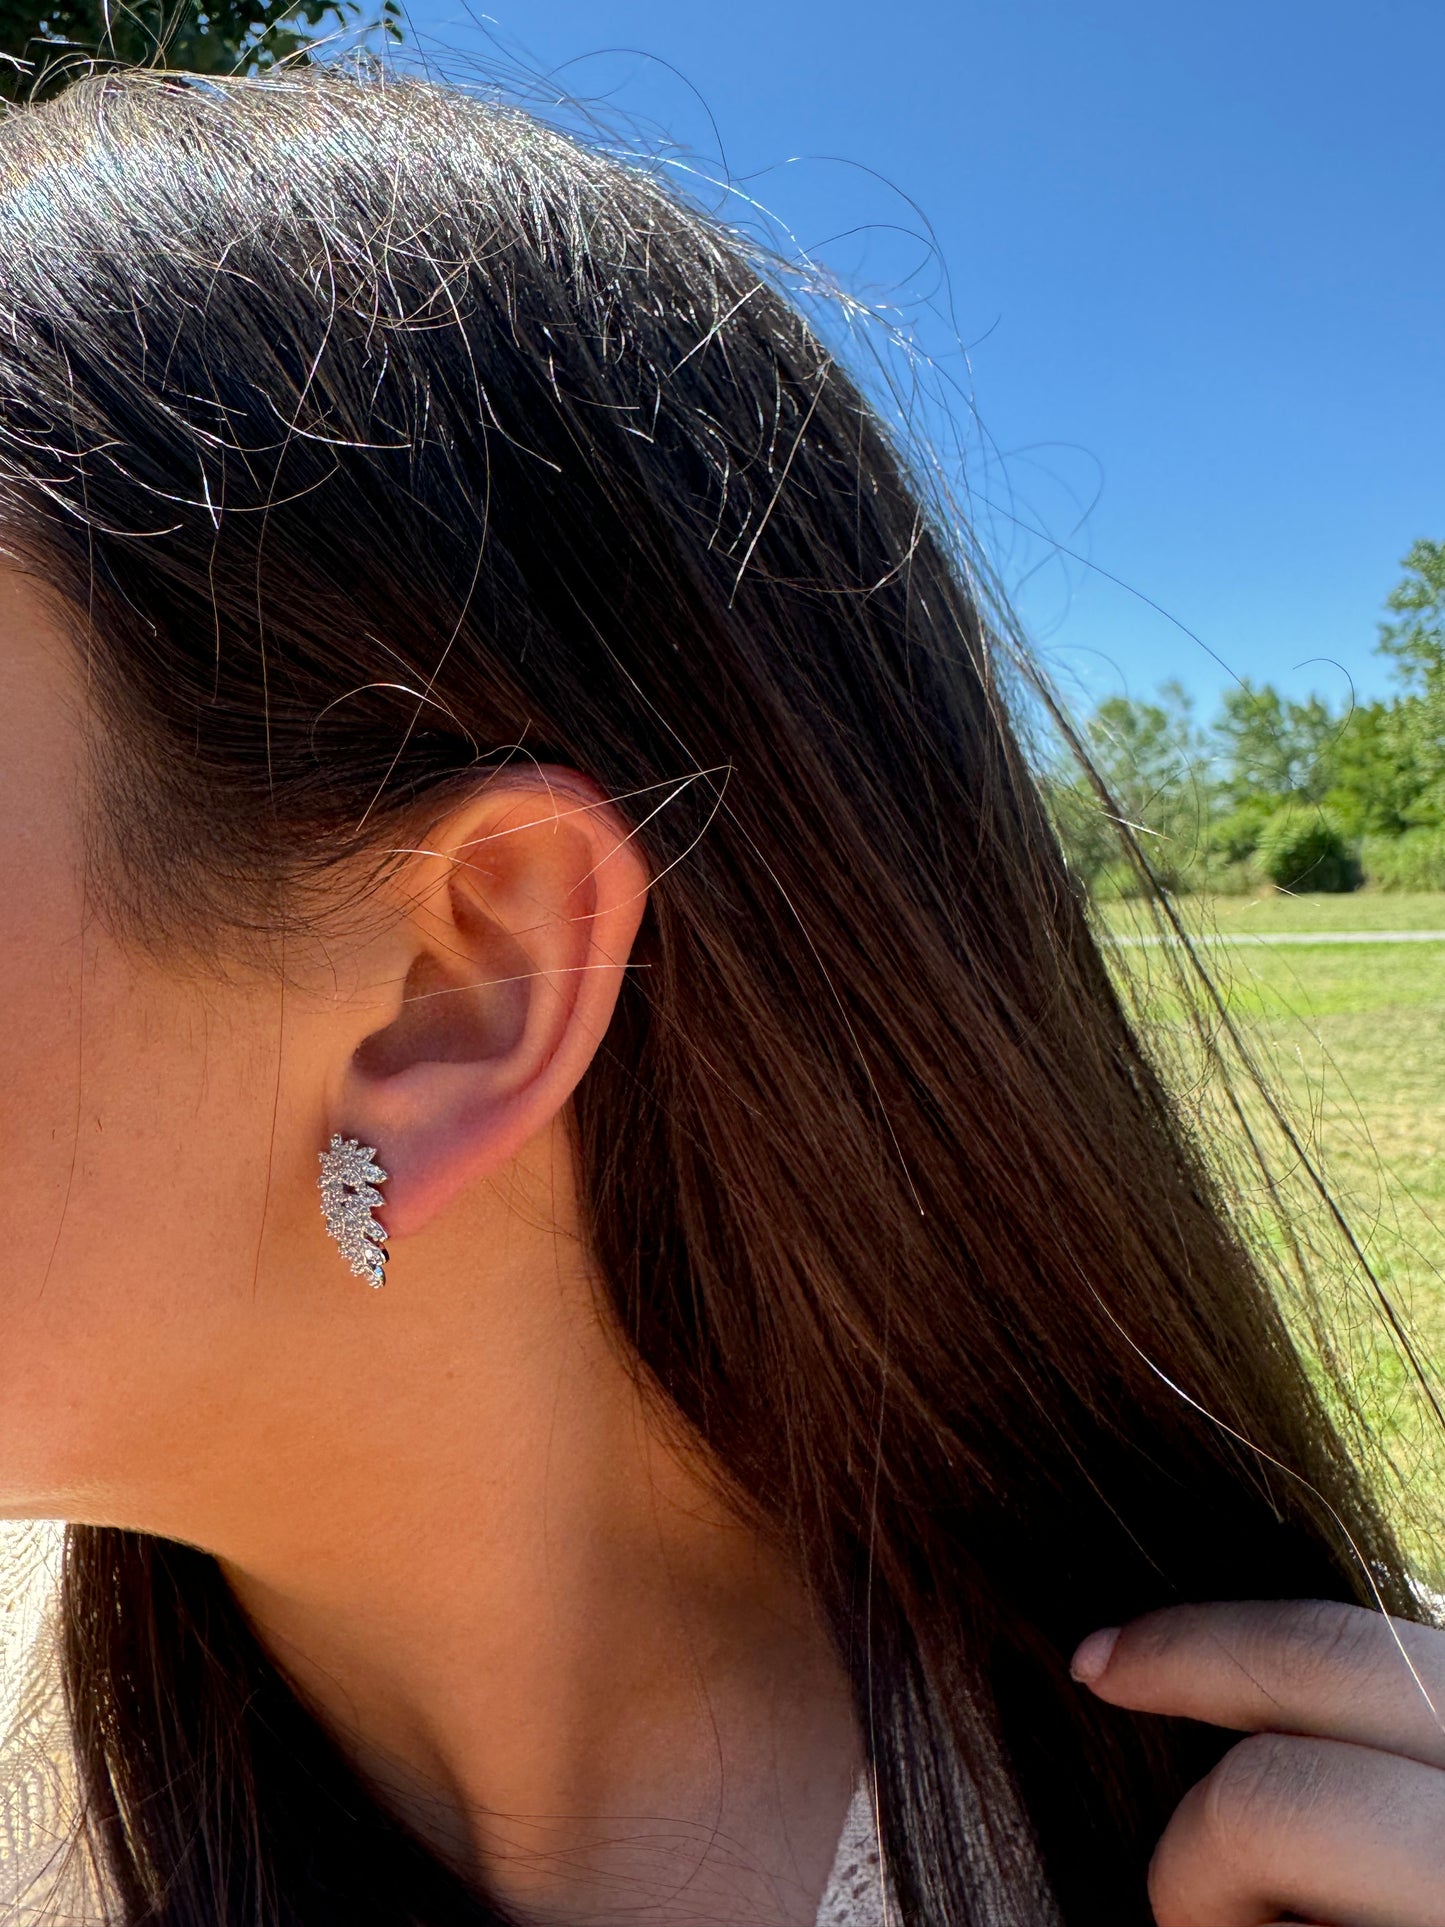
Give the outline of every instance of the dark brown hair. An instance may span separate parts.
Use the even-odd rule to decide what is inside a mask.
[[[94,888],[115,927],[155,949],[206,926],[220,950],[261,945],[518,750],[587,771],[636,825],[656,878],[635,971],[575,1110],[585,1221],[598,1274],[646,1382],[705,1444],[732,1492],[788,1551],[822,1606],[855,1685],[901,1917],[913,1927],[1146,1922],[1145,1864],[1172,1805],[1229,1743],[1226,1735],[1103,1708],[1070,1682],[1067,1658],[1083,1633],[1173,1600],[1250,1596],[1368,1597],[1367,1569],[1393,1609],[1410,1609],[1399,1560],[1252,1260],[1122,1011],[1008,717],[1006,681],[951,532],[926,514],[873,410],[746,247],[655,179],[504,107],[430,85],[313,70],[224,85],[142,75],[89,80],[0,128],[0,503],[8,538],[73,610],[101,706]],[[66,1583],[69,1692],[95,1838],[123,1920],[175,1927],[426,1927],[501,1919],[387,1817],[257,1646],[208,1557],[137,1535],[73,1531]]]

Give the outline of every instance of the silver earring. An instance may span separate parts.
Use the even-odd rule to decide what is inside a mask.
[[[372,1216],[373,1209],[384,1202],[375,1186],[385,1181],[389,1174],[375,1162],[376,1148],[362,1146],[356,1138],[345,1140],[333,1133],[328,1150],[318,1155],[322,1173],[318,1181],[326,1227],[355,1276],[366,1276],[371,1287],[380,1288],[385,1282],[387,1232]]]

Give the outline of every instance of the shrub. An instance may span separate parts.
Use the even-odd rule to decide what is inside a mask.
[[[1212,822],[1208,832],[1208,849],[1215,859],[1231,865],[1246,862],[1254,853],[1266,824],[1280,806],[1276,801],[1252,798]]]
[[[1361,847],[1361,861],[1367,883],[1384,891],[1431,891],[1445,889],[1445,828],[1413,828],[1397,836],[1377,835],[1364,837]]]
[[[1133,866],[1121,860],[1103,865],[1090,881],[1092,895],[1097,902],[1141,899],[1148,894],[1145,883]]]
[[[1287,805],[1270,817],[1260,832],[1254,859],[1260,873],[1281,890],[1338,893],[1355,889],[1360,881],[1360,870],[1345,836],[1336,823],[1321,810],[1302,805]]]
[[[1191,887],[1215,896],[1245,896],[1257,893],[1260,881],[1249,861],[1221,862],[1216,859],[1211,862],[1196,881],[1191,878]]]

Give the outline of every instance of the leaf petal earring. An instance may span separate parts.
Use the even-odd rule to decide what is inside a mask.
[[[356,1138],[345,1140],[333,1133],[328,1150],[318,1155],[322,1171],[318,1183],[326,1226],[354,1276],[366,1276],[372,1288],[380,1288],[385,1282],[387,1232],[372,1216],[373,1209],[384,1202],[375,1186],[385,1181],[389,1174],[375,1162],[376,1148],[362,1146]]]

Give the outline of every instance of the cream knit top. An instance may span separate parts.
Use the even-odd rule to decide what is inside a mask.
[[[0,1523],[0,1927],[98,1927],[101,1917],[93,1882],[79,1855],[70,1853],[77,1793],[58,1677],[53,1614],[61,1538],[60,1526]],[[886,1906],[874,1815],[866,1788],[861,1783],[847,1815],[816,1927],[886,1927],[892,1913]]]

